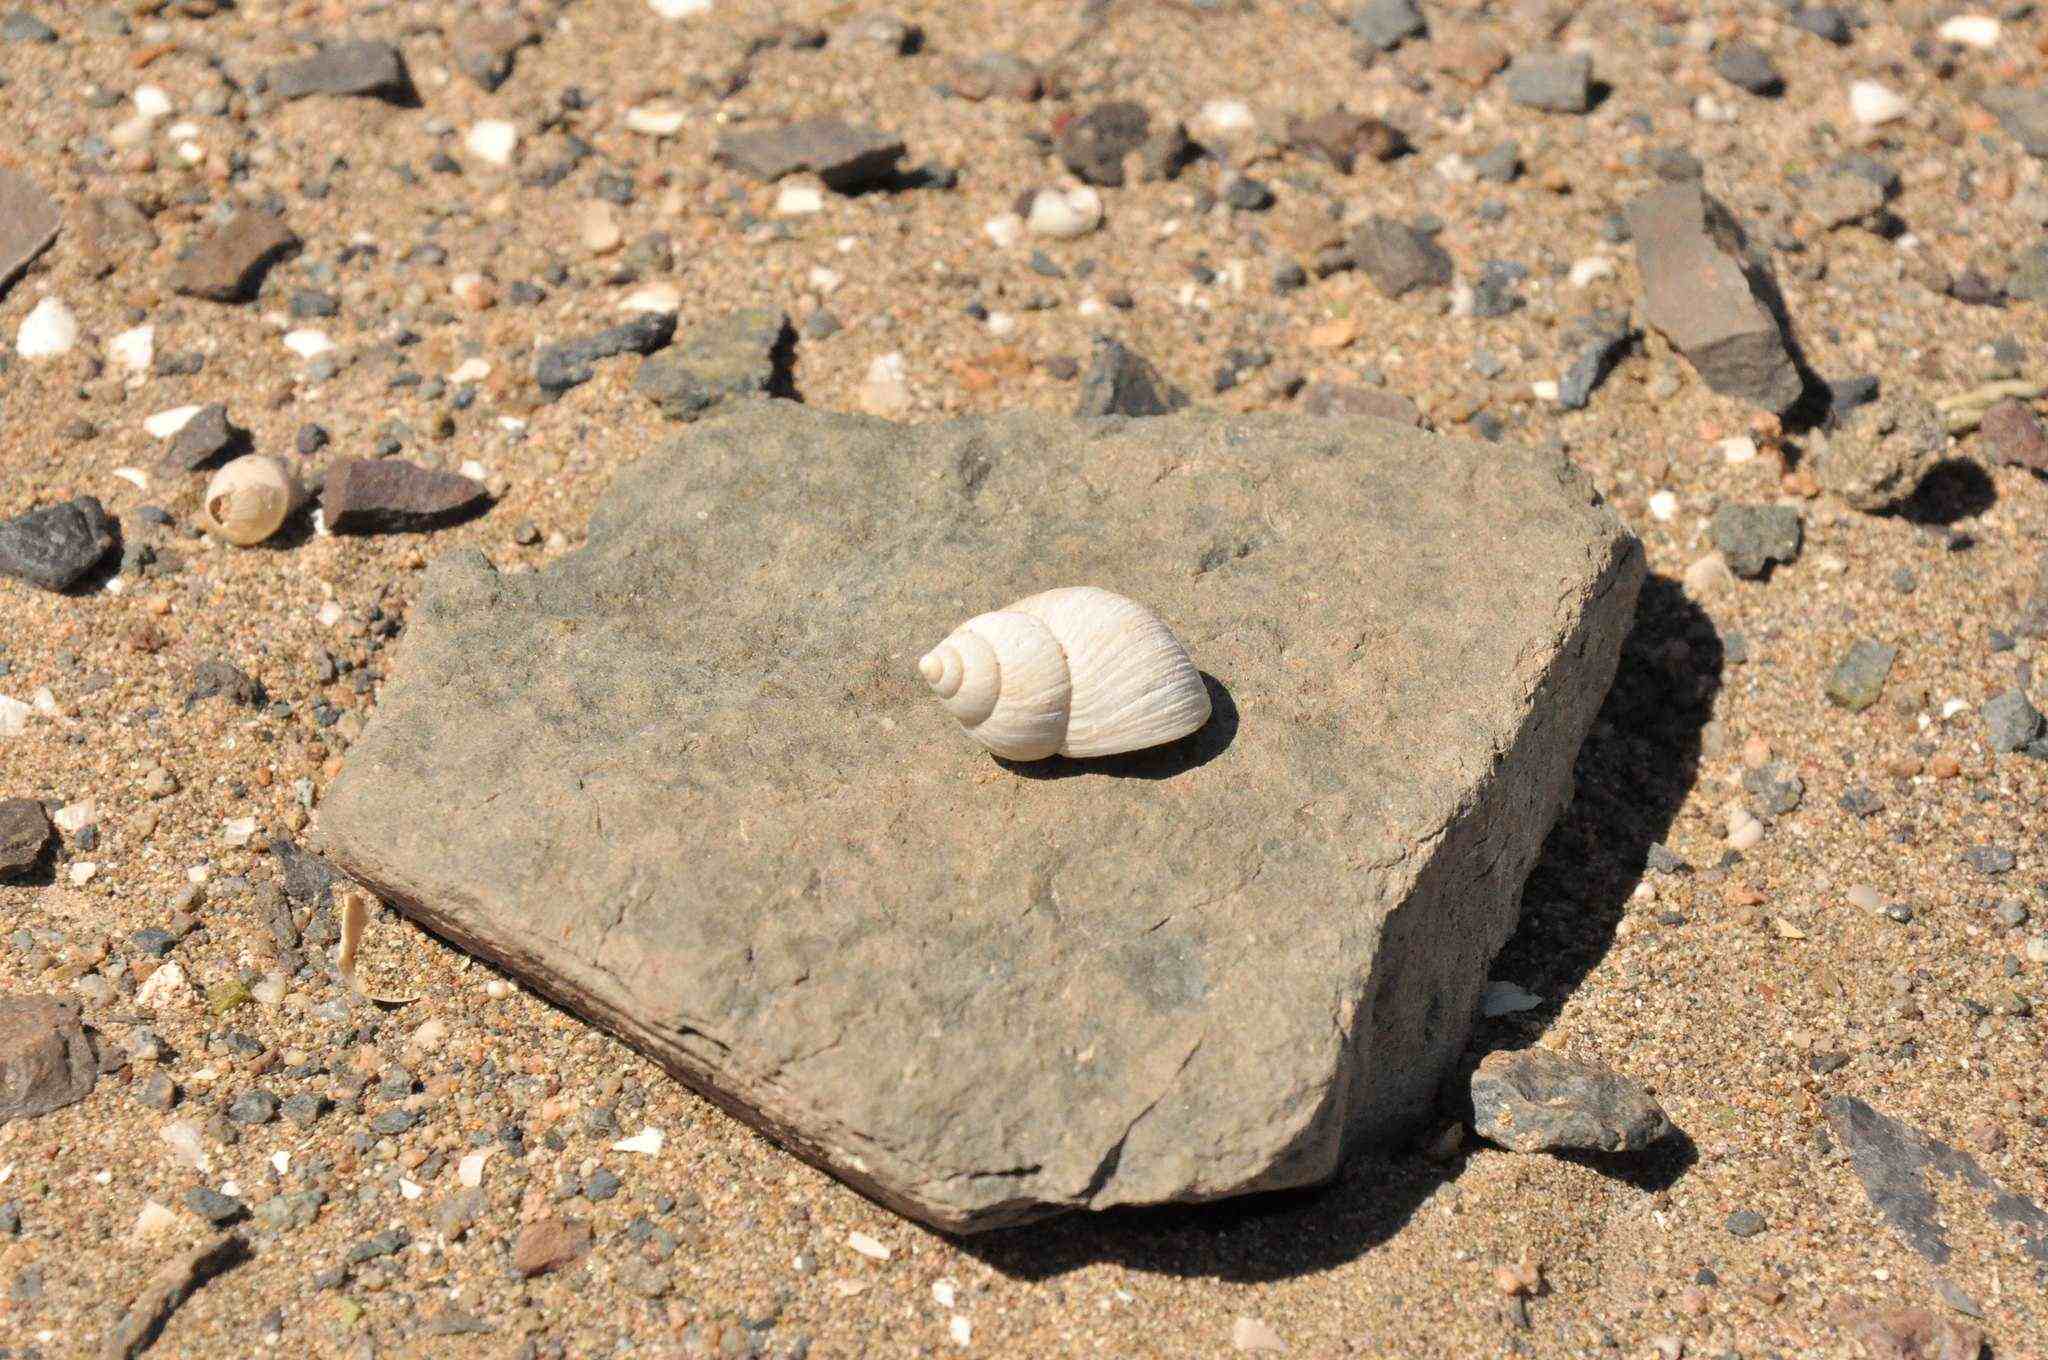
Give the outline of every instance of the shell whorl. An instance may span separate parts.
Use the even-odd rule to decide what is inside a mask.
[[[1121,753],[1176,740],[1207,723],[1211,707],[1206,685],[1178,640],[1154,612],[1122,596],[1090,586],[1043,591],[1002,610],[970,618],[918,662],[921,675],[962,726],[998,756],[1028,761],[1056,753],[1082,757]]]

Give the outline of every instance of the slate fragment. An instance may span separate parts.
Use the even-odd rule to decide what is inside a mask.
[[[52,828],[43,805],[36,800],[27,798],[8,798],[0,801],[0,879],[13,877],[33,868],[40,862],[52,836]]]
[[[330,533],[424,532],[459,521],[483,506],[488,494],[481,482],[463,475],[423,467],[397,459],[344,459],[328,471],[321,493],[321,510]]]
[[[1164,415],[1189,405],[1187,394],[1169,383],[1149,361],[1112,337],[1099,334],[1093,337],[1090,364],[1082,378],[1076,412],[1080,416],[1119,416],[1144,417]]]
[[[378,98],[397,105],[417,102],[417,94],[401,52],[387,42],[354,40],[332,43],[310,57],[275,66],[266,73],[270,91],[289,102],[315,96]]]
[[[789,355],[796,340],[786,312],[773,308],[748,308],[691,329],[681,341],[643,361],[633,386],[672,420],[684,421],[696,418],[722,400],[769,393],[779,382],[786,382]]]
[[[677,323],[674,313],[646,311],[622,323],[584,337],[547,346],[535,357],[535,382],[550,399],[594,378],[597,361],[629,353],[650,354],[671,342]]]
[[[1418,289],[1448,285],[1454,273],[1450,255],[1429,235],[1397,221],[1376,214],[1360,226],[1348,243],[1351,257],[1385,297],[1398,298]]]
[[[1803,540],[1803,522],[1796,508],[1780,505],[1750,505],[1730,503],[1717,508],[1709,523],[1710,539],[1725,557],[1732,573],[1751,580],[1765,575],[1773,564],[1789,563],[1797,558]]]
[[[1206,1200],[1327,1180],[1350,1147],[1389,1147],[1433,1118],[1441,1079],[1462,1052],[1491,957],[1505,940],[1634,616],[1643,554],[1563,455],[1431,436],[1379,421],[1193,412],[1111,422],[1032,413],[907,425],[775,401],[740,401],[687,426],[669,448],[623,466],[592,519],[586,546],[534,572],[497,574],[477,552],[447,554],[428,570],[391,681],[317,813],[313,846],[397,908],[647,1051],[725,1108],[886,1203],[946,1230],[978,1231],[1070,1209]],[[932,699],[901,653],[1046,576],[1113,580],[1168,618],[1213,680],[1215,719],[1185,742],[1035,778],[991,762]],[[1403,624],[1343,667],[1289,667],[1297,649],[1393,617]],[[1225,530],[1252,545],[1224,571],[1196,572],[1189,548]],[[1272,835],[1273,818],[1317,799],[1344,798],[1353,814]],[[1300,579],[1318,583],[1314,604],[1279,604]]]
[[[1469,1083],[1475,1133],[1515,1152],[1566,1151],[1619,1152],[1640,1150],[1668,1136],[1673,1128],[1660,1106],[1639,1084],[1606,1066],[1539,1048],[1512,1051],[1496,1050],[1483,1057]]]
[[[1903,1122],[1884,1115],[1860,1099],[1843,1095],[1828,1102],[1824,1108],[1833,1130],[1848,1154],[1872,1206],[1907,1246],[1934,1265],[1945,1264],[1953,1254],[1928,1177],[1938,1174],[1986,1197],[1985,1210],[1993,1221],[2012,1230],[2014,1245],[2031,1260],[2048,1264],[2048,1214],[2033,1202],[2006,1189],[1984,1171],[1968,1153],[1940,1141]]]
[[[12,170],[0,167],[0,299],[4,299],[9,288],[34,260],[56,240],[63,219],[56,206],[31,179]]]
[[[88,573],[119,541],[118,526],[94,496],[80,496],[68,502],[36,509],[0,522],[0,576],[12,577],[51,591],[65,591]]]
[[[208,403],[192,416],[170,440],[159,465],[173,472],[195,472],[216,467],[248,449],[250,442],[249,432],[233,423],[224,403]]]
[[[169,271],[168,282],[174,292],[227,304],[254,298],[271,266],[299,250],[301,241],[282,220],[254,210],[244,210],[227,222],[203,231]]]
[[[1777,316],[1767,301],[1769,283],[1761,262],[1751,259],[1736,220],[1695,182],[1655,189],[1628,206],[1626,217],[1633,235],[1649,323],[1665,334],[1713,391],[1745,400],[1775,413],[1783,413],[1801,397],[1804,385]]]
[[[764,181],[774,181],[798,172],[816,173],[828,188],[846,194],[889,178],[907,148],[902,139],[867,126],[822,116],[778,127],[729,131],[718,138],[714,157]]]
[[[1546,111],[1576,114],[1586,113],[1592,106],[1592,58],[1582,53],[1526,52],[1513,57],[1503,78],[1509,97],[1517,104]]]
[[[511,75],[518,50],[539,40],[532,26],[511,15],[495,15],[461,23],[450,39],[451,56],[457,68],[480,88],[488,92],[495,91]]]
[[[93,1039],[80,1023],[76,1006],[46,995],[0,997],[0,1123],[42,1115],[85,1098],[94,1089],[98,1074],[98,1055]]]

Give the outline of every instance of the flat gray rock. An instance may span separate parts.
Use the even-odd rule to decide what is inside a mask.
[[[907,149],[902,139],[875,129],[829,118],[815,118],[781,126],[731,131],[720,136],[715,149],[715,158],[762,180],[773,181],[798,172],[815,172],[830,189],[848,193],[887,178]]]
[[[1641,1150],[1671,1134],[1672,1128],[1663,1110],[1639,1084],[1605,1066],[1542,1049],[1491,1052],[1482,1059],[1469,1084],[1474,1130],[1482,1137],[1516,1152],[1563,1151],[1623,1152]]]
[[[0,299],[4,296],[14,281],[57,237],[62,219],[57,207],[32,180],[11,170],[0,168]]]
[[[404,105],[418,98],[400,50],[385,42],[352,40],[330,44],[311,57],[273,67],[268,73],[270,90],[288,101],[314,96],[370,97]]]
[[[2048,1265],[2048,1211],[1993,1179],[1968,1153],[1878,1111],[1858,1098],[1843,1096],[1829,1101],[1824,1108],[1836,1136],[1841,1141],[1873,1208],[1909,1248],[1934,1265],[1945,1264],[1953,1254],[1932,1179],[1938,1177],[1976,1196],[1986,1217],[2010,1235],[2010,1244],[2028,1260]]]
[[[314,846],[404,912],[657,1058],[705,1096],[899,1211],[950,1231],[979,1231],[1071,1209],[1203,1200],[1324,1181],[1350,1147],[1386,1145],[1427,1123],[1547,832],[1570,794],[1574,756],[1609,685],[1643,571],[1641,550],[1563,458],[1427,435],[1378,421],[1186,412],[1137,421],[1015,415],[918,426],[754,400],[721,411],[616,476],[580,548],[539,573],[500,575],[474,550],[445,556],[430,569],[375,716],[322,804]],[[914,663],[961,620],[1047,586],[1108,585],[1159,610],[1211,678],[1212,722],[1181,742],[1120,758],[1007,765],[991,758],[933,701]]]
[[[39,1116],[82,1099],[94,1089],[98,1073],[97,1051],[91,1037],[81,1025],[76,1006],[45,995],[0,997],[0,1126],[12,1120]]]
[[[732,398],[767,394],[786,376],[796,338],[785,312],[775,308],[746,308],[689,329],[671,347],[644,360],[633,386],[672,420],[694,420],[720,402]]]

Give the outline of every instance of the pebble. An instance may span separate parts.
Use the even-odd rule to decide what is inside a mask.
[[[629,353],[650,354],[668,345],[674,334],[677,320],[672,313],[642,312],[623,323],[588,336],[547,346],[537,354],[534,367],[535,382],[551,398],[593,379],[597,361]]]
[[[1985,411],[1980,421],[1978,433],[1994,463],[2005,466],[2016,466],[2048,474],[2048,437],[2039,418],[2025,405],[2009,399],[1998,402]]]
[[[1564,1151],[1624,1152],[1641,1150],[1668,1136],[1673,1131],[1667,1116],[1642,1086],[1608,1067],[1538,1047],[1490,1052],[1481,1060],[1469,1083],[1474,1133],[1515,1152]]]
[[[1546,111],[1576,114],[1583,114],[1591,108],[1592,82],[1592,59],[1582,53],[1531,52],[1518,55],[1509,64],[1504,79],[1509,98],[1517,104]]]
[[[311,57],[273,67],[267,73],[269,91],[288,101],[315,96],[372,97],[399,104],[416,100],[414,87],[400,51],[388,43],[372,41],[341,41],[328,44]]]
[[[18,875],[36,866],[41,860],[52,834],[51,824],[41,802],[26,798],[0,799],[0,879]]]
[[[52,295],[42,298],[22,321],[16,333],[15,350],[23,359],[46,360],[67,353],[77,344],[80,334],[80,324],[70,308],[58,297]]]
[[[1372,216],[1353,234],[1348,247],[1351,257],[1379,291],[1388,298],[1397,298],[1417,289],[1445,286],[1450,283],[1454,269],[1449,254],[1431,237],[1407,225],[1382,216]]]
[[[1710,536],[1716,548],[1723,554],[1730,570],[1739,577],[1753,579],[1764,576],[1773,563],[1790,563],[1798,557],[1803,535],[1803,525],[1799,512],[1790,506],[1727,504],[1716,510],[1710,522]]]
[[[95,497],[82,496],[64,503],[30,511],[0,522],[0,576],[11,577],[53,592],[70,589],[119,544],[119,528]]]
[[[520,1233],[513,1247],[513,1269],[520,1278],[528,1278],[556,1270],[573,1262],[589,1250],[592,1236],[586,1222],[573,1219],[566,1220],[550,1217],[532,1221]]]
[[[1738,42],[1723,47],[1716,54],[1713,67],[1723,79],[1751,94],[1766,97],[1774,97],[1784,91],[1784,79],[1768,55],[1761,49],[1751,44]]]
[[[846,194],[889,178],[907,148],[902,139],[873,128],[829,118],[816,118],[776,127],[730,131],[721,135],[714,151],[715,158],[763,181],[774,181],[798,173],[814,173],[829,189]]]
[[[900,352],[890,352],[878,356],[872,360],[860,385],[859,399],[862,409],[872,414],[883,416],[898,416],[908,411],[912,403],[906,360]]]
[[[1096,230],[1103,221],[1103,205],[1100,195],[1093,189],[1083,184],[1067,188],[1042,189],[1032,196],[1025,223],[1032,234],[1057,239],[1074,239]]]
[[[1831,672],[1825,686],[1826,695],[1832,704],[1859,713],[1877,703],[1897,656],[1897,648],[1869,639],[1859,639],[1849,648]]]
[[[1724,1225],[1727,1232],[1732,1236],[1745,1239],[1754,1237],[1762,1233],[1767,1227],[1767,1222],[1761,1214],[1752,1210],[1738,1210],[1729,1214]]]
[[[1983,704],[1982,714],[1991,748],[1994,752],[2006,753],[2024,751],[2048,759],[2048,744],[2042,741],[2044,730],[2048,730],[2048,722],[2023,691],[2015,685]]]
[[[1969,867],[1986,876],[1993,876],[2007,872],[2014,868],[2017,861],[2013,852],[2002,847],[1987,845],[1969,846],[1962,855],[1963,862]]]
[[[1937,36],[1944,42],[1985,50],[1992,50],[1999,46],[2003,32],[2000,20],[1993,16],[1978,14],[1959,14],[1946,19],[1937,30]]]
[[[268,1091],[258,1089],[244,1092],[231,1102],[227,1112],[230,1119],[239,1124],[255,1126],[269,1123],[277,1116],[280,1101]]]
[[[238,1198],[203,1185],[188,1191],[182,1200],[186,1208],[215,1227],[226,1226],[249,1216],[247,1205]]]
[[[501,168],[509,167],[514,162],[520,142],[520,131],[514,123],[500,119],[484,119],[474,123],[464,137],[464,147],[472,155],[490,165]]]
[[[1910,104],[1901,96],[1880,82],[1869,80],[1858,80],[1849,85],[1848,100],[1852,117],[1859,123],[1867,127],[1875,127],[1904,118],[1911,110]]]
[[[1250,1316],[1238,1316],[1233,1323],[1231,1333],[1232,1348],[1240,1352],[1274,1354],[1284,1353],[1287,1349],[1285,1341],[1271,1325],[1258,1318]]]
[[[489,496],[482,482],[459,474],[426,468],[394,458],[344,460],[329,468],[319,499],[327,530],[335,534],[360,533],[420,532],[450,523],[475,511]]]

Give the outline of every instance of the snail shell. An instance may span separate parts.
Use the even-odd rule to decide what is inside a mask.
[[[210,481],[202,501],[202,516],[207,530],[236,545],[247,546],[264,541],[279,529],[289,514],[298,492],[292,475],[276,460],[261,455],[245,455],[224,465]]]
[[[1120,595],[1093,586],[1049,590],[966,621],[918,662],[921,675],[960,724],[995,755],[1014,760],[1036,760],[1056,753],[1077,757],[1112,755],[1167,743],[1199,729],[1211,715],[1207,686],[1183,647],[1155,612]]]

